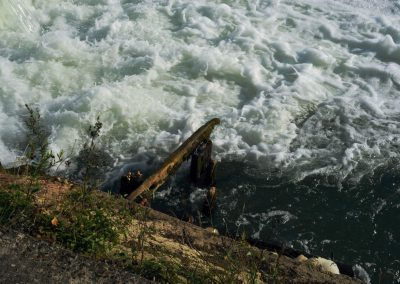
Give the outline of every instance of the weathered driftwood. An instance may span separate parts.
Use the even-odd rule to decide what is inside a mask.
[[[211,169],[213,165],[213,161],[211,157],[212,149],[212,142],[210,139],[199,144],[196,148],[191,156],[190,177],[191,182],[196,185],[201,186],[210,186],[213,181],[212,175],[212,171]]]
[[[167,179],[184,161],[188,159],[193,152],[200,143],[205,140],[208,140],[215,126],[220,123],[220,119],[214,118],[201,127],[193,134],[176,150],[169,156],[158,170],[152,175],[143,182],[140,187],[139,187],[126,198],[131,201],[135,200],[139,195],[148,190],[155,190],[159,188]]]

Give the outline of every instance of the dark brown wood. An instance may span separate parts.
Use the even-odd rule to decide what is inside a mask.
[[[220,124],[220,119],[214,118],[201,127],[193,134],[176,150],[167,158],[159,169],[152,175],[143,182],[139,188],[138,188],[127,197],[128,200],[133,201],[140,195],[148,190],[157,190],[178,167],[186,160],[187,160],[199,144],[206,140],[208,140],[213,130],[216,125]]]
[[[203,208],[202,211],[204,215],[210,217],[214,208],[216,204],[217,194],[217,190],[215,186],[213,186],[208,190],[206,198],[203,204]]]
[[[213,177],[213,165],[216,163],[211,159],[212,147],[212,140],[207,140],[200,143],[196,148],[191,156],[190,179],[191,182],[197,186],[206,187],[211,186],[214,180]]]
[[[122,176],[120,180],[120,193],[123,197],[127,196],[142,184],[143,180],[142,179],[142,175],[139,169],[133,175],[131,171],[126,172],[128,173],[127,174]]]

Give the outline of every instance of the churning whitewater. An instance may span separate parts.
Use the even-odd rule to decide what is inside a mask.
[[[112,157],[116,174],[123,167],[152,165],[153,158],[161,159],[210,118],[219,117],[223,121],[213,137],[217,158],[256,167],[257,174],[276,172],[294,182],[300,182],[314,175],[334,176],[336,192],[341,192],[344,179],[356,185],[388,161],[400,159],[400,29],[399,4],[393,1],[231,0],[97,0],[0,0],[0,159],[3,164],[11,164],[23,154],[26,130],[24,126],[25,104],[38,107],[49,129],[51,147],[56,153],[62,149],[77,151],[85,130],[99,115],[103,123],[102,138],[108,154]],[[251,211],[241,215],[238,219],[263,224],[275,216],[282,216],[282,225],[301,221],[300,215],[278,207],[269,212],[268,202],[259,206],[264,212]],[[386,204],[398,212],[400,204],[398,187],[392,189],[390,200],[371,201],[366,210],[371,213],[366,222],[372,222]],[[221,204],[221,214],[238,209],[232,197],[241,188],[231,184],[230,197]],[[360,263],[371,267],[370,273],[378,273],[380,265],[369,259],[354,259]],[[399,262],[386,265],[394,280],[400,281]],[[257,184],[267,184],[269,178],[255,181],[254,196],[260,189]],[[399,228],[389,228],[392,238],[400,235]],[[400,252],[399,243],[394,241],[391,251]],[[301,244],[303,248],[313,240],[314,236]],[[254,229],[254,235],[260,238],[260,229]]]
[[[26,104],[38,105],[51,129],[52,148],[56,150],[68,148],[79,138],[83,124],[92,122],[99,113],[105,125],[104,135],[110,138],[110,154],[123,164],[141,151],[169,151],[210,117],[222,117],[223,125],[215,138],[218,154],[222,157],[227,155],[280,167],[296,167],[296,173],[301,176],[314,172],[349,174],[362,160],[368,159],[368,167],[374,167],[384,159],[398,155],[399,138],[400,38],[399,17],[389,14],[371,15],[331,2],[311,3],[295,1],[50,1],[2,0],[0,39],[1,131],[0,152],[4,163],[12,162],[20,153],[15,144],[22,134],[21,114]]]

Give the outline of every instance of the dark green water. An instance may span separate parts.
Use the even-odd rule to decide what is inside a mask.
[[[371,279],[371,283],[378,283],[380,277],[384,283],[395,283],[399,281],[400,262],[398,258],[400,251],[400,169],[399,162],[393,160],[386,163],[363,177],[357,183],[353,183],[351,177],[341,182],[332,176],[310,176],[299,182],[291,181],[291,177],[277,171],[263,170],[242,162],[223,162],[219,164],[217,174],[218,196],[218,206],[212,217],[212,224],[223,233],[233,234],[245,232],[247,236],[266,241],[272,240],[282,242],[285,246],[329,258],[333,253],[334,260],[353,265],[359,265],[367,271]],[[171,214],[183,216],[184,212],[189,211],[196,216],[204,197],[205,190],[191,188],[186,182],[183,169],[170,184],[160,192],[153,205],[157,208]],[[164,196],[169,189],[170,193]]]

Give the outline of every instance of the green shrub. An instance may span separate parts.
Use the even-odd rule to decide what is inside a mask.
[[[33,108],[26,104],[25,106],[28,112],[27,116],[24,120],[27,131],[27,145],[25,155],[26,161],[26,174],[29,173],[33,176],[42,175],[48,172],[49,169],[57,164],[61,164],[64,160],[64,152],[62,151],[56,154],[49,150],[49,141],[48,143],[49,132],[46,128],[42,120],[41,114],[37,108]]]
[[[80,150],[78,155],[75,159],[77,167],[77,177],[82,180],[82,185],[85,190],[89,190],[94,188],[98,186],[99,182],[104,178],[104,174],[103,170],[107,167],[112,166],[112,159],[110,155],[102,148],[98,140],[101,134],[102,124],[99,117],[97,117],[95,124],[89,126],[86,132],[87,137],[83,137],[86,141]]]

